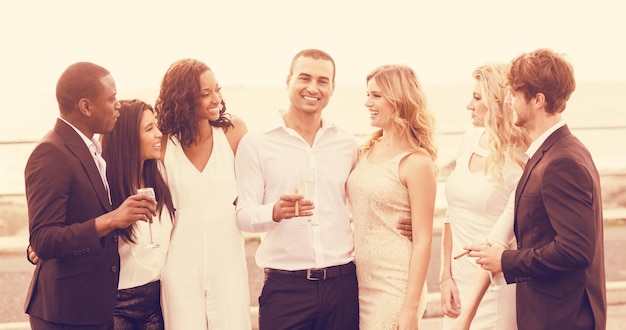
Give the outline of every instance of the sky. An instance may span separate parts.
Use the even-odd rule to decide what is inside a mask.
[[[170,63],[185,57],[197,58],[211,67],[221,85],[268,86],[283,86],[293,54],[305,48],[318,48],[326,51],[335,59],[337,67],[336,84],[363,84],[366,74],[381,64],[401,63],[413,67],[423,83],[470,83],[472,69],[488,61],[508,61],[524,52],[547,47],[566,54],[573,64],[578,81],[626,81],[626,43],[623,39],[626,31],[626,21],[620,0],[573,1],[569,0],[535,0],[519,1],[497,0],[401,0],[318,0],[314,1],[280,0],[161,1],[133,0],[88,1],[83,0],[27,1],[7,0],[0,3],[0,91],[6,92],[53,89],[60,74],[69,65],[78,61],[89,61],[102,65],[112,73],[119,89],[138,88],[157,88]]]

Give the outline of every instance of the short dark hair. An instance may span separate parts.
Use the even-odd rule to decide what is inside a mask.
[[[104,68],[96,64],[88,62],[78,62],[71,65],[65,70],[57,81],[56,90],[56,96],[61,114],[67,115],[74,111],[78,106],[79,101],[83,98],[92,99],[96,98],[101,91],[103,87],[101,80],[105,76],[110,75],[110,72]]]
[[[301,57],[305,57],[312,58],[318,60],[327,60],[331,62],[333,67],[333,72],[332,81],[334,84],[336,69],[335,62],[331,56],[327,53],[321,50],[317,49],[306,49],[297,53],[293,58],[290,67],[289,72],[289,76],[293,75],[293,71],[296,60]]]

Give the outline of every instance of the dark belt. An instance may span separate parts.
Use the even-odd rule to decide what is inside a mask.
[[[302,270],[296,270],[292,271],[267,268],[263,269],[266,275],[277,275],[295,278],[301,278],[313,281],[324,280],[345,275],[355,274],[356,268],[352,261],[347,264],[322,268],[313,268]]]

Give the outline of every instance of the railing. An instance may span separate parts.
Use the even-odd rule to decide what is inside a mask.
[[[626,126],[621,125],[619,126],[588,126],[574,127],[570,126],[570,129],[577,131],[580,130],[613,130],[626,129]],[[38,140],[6,140],[4,141],[0,141],[0,145],[23,144],[31,144],[39,142]],[[465,131],[450,130],[450,131],[437,132],[436,135],[462,135]],[[368,134],[356,134],[360,137],[370,135]]]

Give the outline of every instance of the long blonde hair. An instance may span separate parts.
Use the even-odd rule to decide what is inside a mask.
[[[502,63],[488,63],[477,68],[473,71],[472,76],[479,84],[483,102],[487,108],[484,123],[490,153],[485,159],[485,166],[484,171],[485,175],[490,175],[500,183],[503,179],[503,169],[507,155],[521,167],[523,168],[526,162],[522,152],[528,148],[531,140],[526,130],[515,125],[514,123],[513,112],[509,105],[504,102],[507,94],[507,90],[504,86],[504,74],[506,69],[506,65]]]
[[[383,65],[373,70],[367,77],[366,82],[374,78],[381,91],[383,97],[393,105],[392,126],[395,131],[400,132],[400,136],[407,141],[411,152],[425,151],[435,163],[437,155],[437,150],[433,142],[434,120],[433,116],[428,109],[427,99],[414,71],[410,67],[403,65]],[[383,135],[382,129],[374,132],[361,148],[359,152],[365,152],[372,148],[373,143]]]

